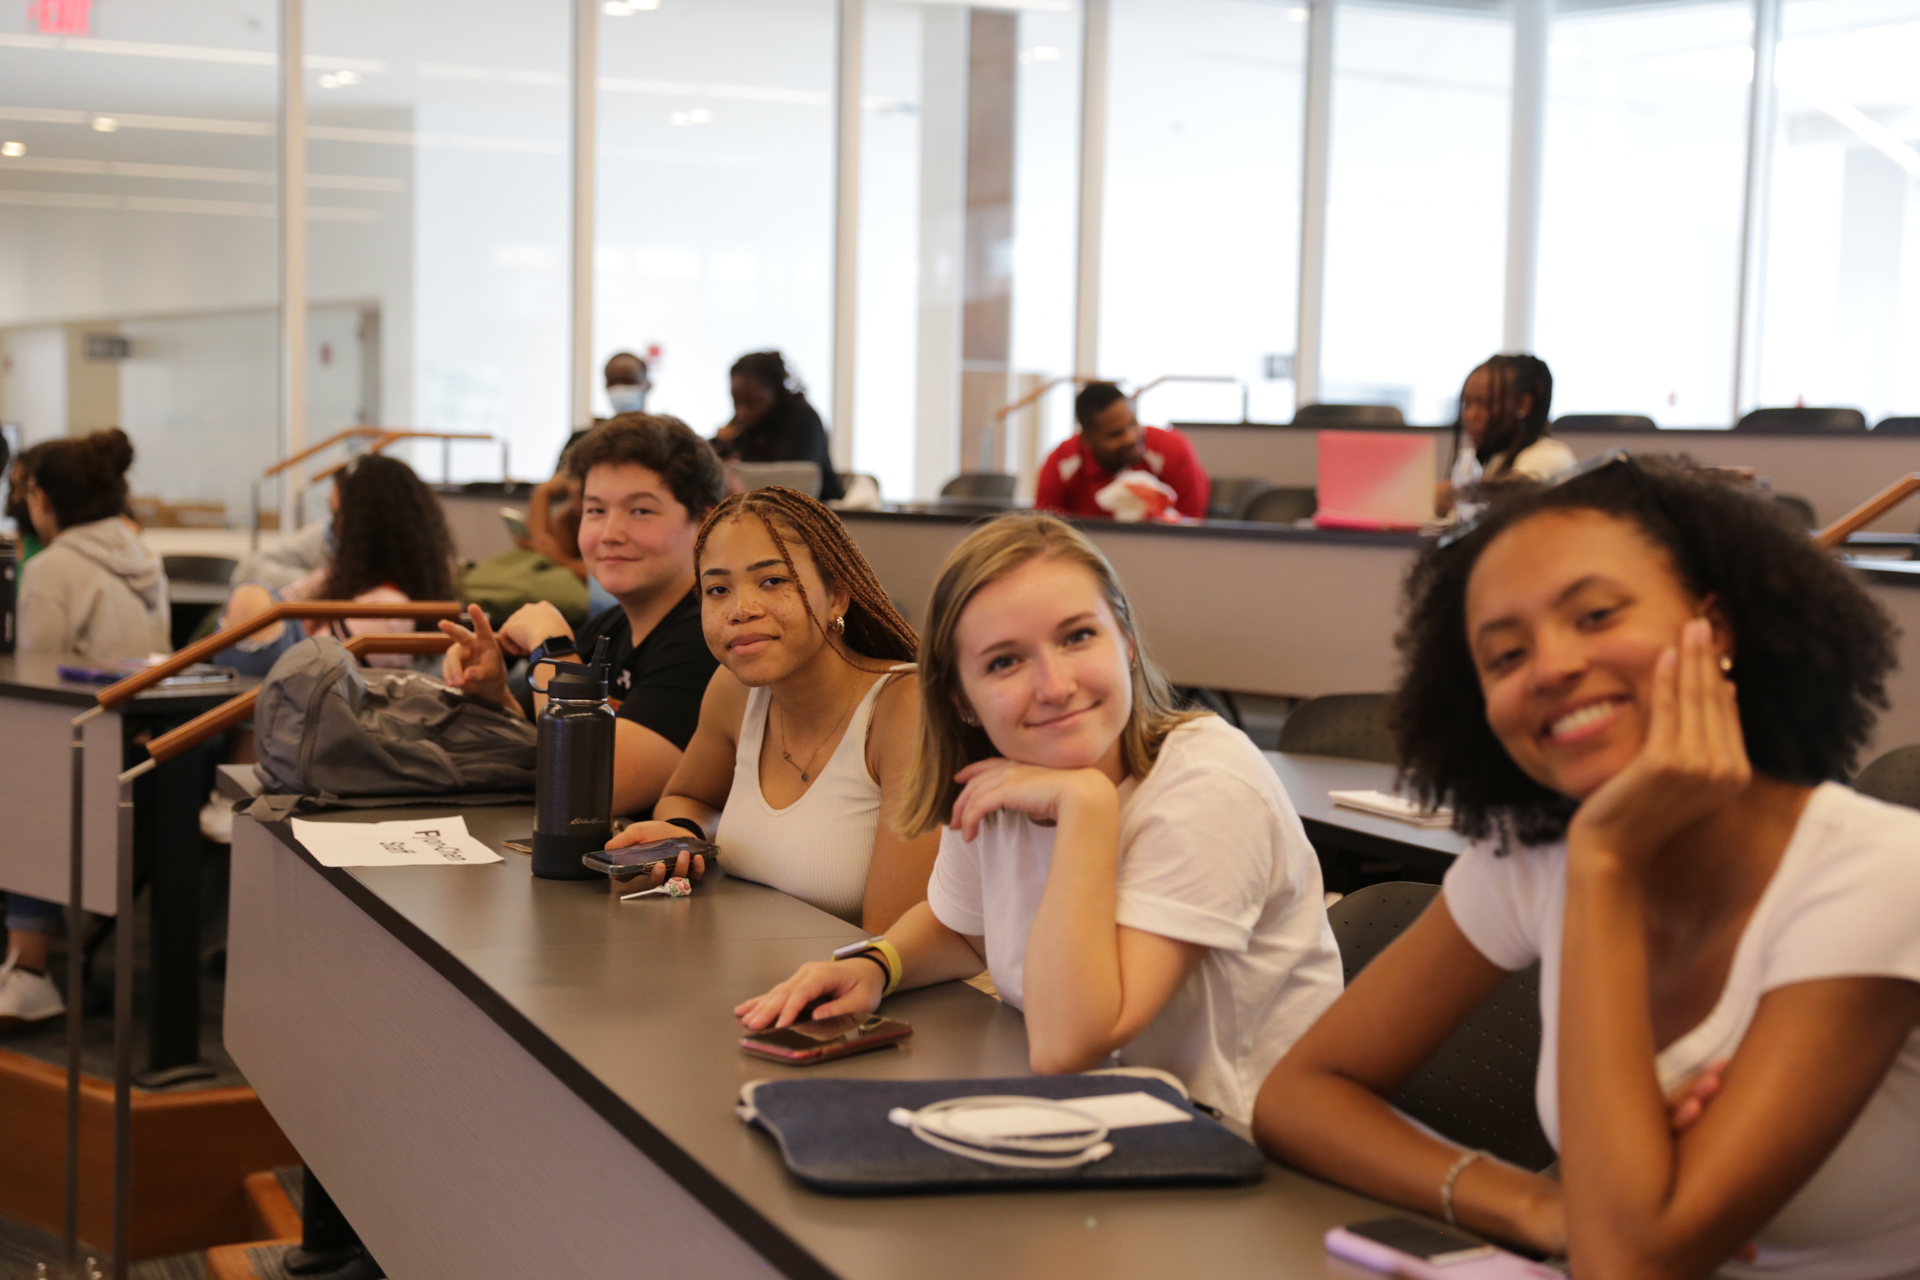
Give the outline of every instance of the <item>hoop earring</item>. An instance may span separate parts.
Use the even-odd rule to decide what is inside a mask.
[[[834,618],[831,625],[836,633],[845,633],[845,618],[842,616]]]

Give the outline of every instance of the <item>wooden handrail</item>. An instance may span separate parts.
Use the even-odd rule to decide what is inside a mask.
[[[421,439],[494,441],[494,436],[476,433],[446,433],[405,429],[381,430],[372,438],[367,448],[367,453],[376,455],[395,442],[405,439]],[[318,483],[332,477],[347,466],[349,460],[344,460],[312,475],[308,483]]]
[[[124,703],[155,684],[280,620],[410,619],[418,621],[460,617],[464,607],[457,601],[370,603],[323,601],[282,602],[183,648],[163,660],[97,692],[96,703],[105,710]]]
[[[1027,394],[995,411],[993,417],[998,421],[1003,421],[1011,414],[1029,406],[1055,387],[1068,383],[1085,384],[1100,382],[1115,382],[1119,380],[1087,375],[1068,375],[1049,380]]]
[[[1895,507],[1920,490],[1920,473],[1912,473],[1891,484],[1882,491],[1814,535],[1815,544],[1825,549],[1831,549],[1842,544],[1854,533]]]
[[[162,763],[214,734],[240,723],[252,716],[261,688],[256,686],[153,739],[147,745],[149,757],[156,763]],[[347,652],[357,655],[398,653],[413,654],[444,652],[451,644],[451,638],[441,633],[417,633],[365,634],[349,638],[343,645]]]
[[[493,436],[482,433],[464,433],[438,432],[361,425],[344,429],[273,465],[263,473],[263,478],[274,476],[343,441],[358,437],[382,440],[374,446],[375,452],[398,439],[419,437],[458,440],[493,440]]]

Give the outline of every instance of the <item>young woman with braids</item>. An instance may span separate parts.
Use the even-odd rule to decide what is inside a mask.
[[[696,830],[715,839],[728,873],[770,885],[872,931],[881,931],[925,896],[938,833],[903,837],[881,820],[908,787],[919,721],[915,634],[892,604],[836,515],[803,493],[776,486],[730,497],[712,511],[694,543],[694,559],[705,639],[720,666],[707,687],[696,730],[654,811],[655,820],[631,826],[613,841],[613,848]],[[676,874],[701,874],[701,859],[688,867],[684,856]]]
[[[831,458],[824,424],[779,351],[750,352],[736,361],[730,371],[731,394],[735,407],[734,417],[717,431],[713,444],[721,457],[749,462],[814,461],[821,469],[821,500],[832,501],[845,495]]]
[[[1575,458],[1568,446],[1546,434],[1553,389],[1552,375],[1546,363],[1531,355],[1495,355],[1471,372],[1463,387],[1452,439],[1456,457],[1449,482],[1440,484],[1435,507],[1443,516],[1455,506],[1456,496],[1475,485],[1515,477],[1546,479],[1574,464]],[[1463,518],[1471,513],[1463,507]]]

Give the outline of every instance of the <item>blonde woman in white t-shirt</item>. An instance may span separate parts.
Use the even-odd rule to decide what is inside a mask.
[[[987,968],[1000,995],[1025,1013],[1032,1068],[1044,1074],[1088,1070],[1110,1059],[1172,1071],[1198,1099],[1244,1121],[1266,1070],[1338,994],[1342,976],[1313,849],[1273,771],[1246,736],[1215,716],[1174,711],[1167,686],[1143,651],[1131,609],[1109,564],[1076,530],[1051,516],[1009,516],[974,532],[947,558],[934,587],[921,656],[922,730],[918,757],[897,825],[906,836],[942,830],[928,901],[912,909],[864,954],[805,966],[792,978],[735,1010],[751,1028],[790,1024],[810,1002],[830,996],[816,1017],[874,1010],[886,991],[972,977]]]
[[[1841,785],[1870,731],[1894,657],[1891,624],[1855,580],[1753,493],[1672,460],[1610,459],[1549,486],[1503,491],[1471,531],[1424,554],[1410,577],[1397,722],[1402,760],[1418,794],[1450,804],[1475,845],[1455,863],[1435,904],[1376,960],[1275,1070],[1260,1094],[1254,1130],[1269,1152],[1315,1173],[1502,1239],[1570,1256],[1574,1276],[1690,1279],[1710,1275],[1870,1280],[1920,1274],[1920,813],[1867,799]],[[1560,1158],[1558,1182],[1459,1147],[1401,1117],[1386,1101],[1506,976],[1538,959],[1544,1032],[1535,1101]]]

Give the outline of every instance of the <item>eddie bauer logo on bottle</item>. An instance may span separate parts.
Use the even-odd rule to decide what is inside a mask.
[[[570,825],[604,825],[603,820],[590,817],[577,817],[570,820]]]

